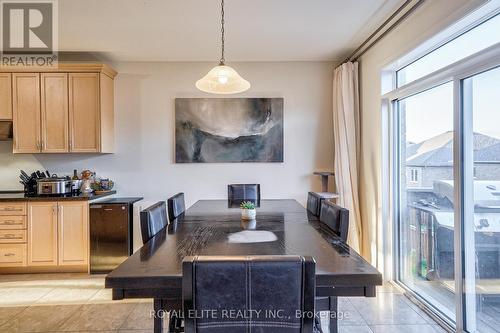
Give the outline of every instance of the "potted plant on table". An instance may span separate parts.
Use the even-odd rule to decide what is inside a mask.
[[[249,201],[245,201],[240,204],[241,211],[241,218],[244,220],[254,220],[256,217],[256,207],[254,203]]]

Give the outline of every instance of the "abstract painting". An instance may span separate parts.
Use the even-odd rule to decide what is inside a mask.
[[[216,163],[239,162],[283,162],[283,98],[179,98],[175,99],[176,146],[175,159],[177,163]]]

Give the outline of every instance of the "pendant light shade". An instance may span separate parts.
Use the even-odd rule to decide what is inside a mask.
[[[196,87],[200,90],[208,93],[219,94],[234,94],[243,92],[249,89],[251,85],[248,81],[242,78],[232,67],[225,65],[225,22],[224,18],[225,14],[224,9],[224,0],[222,0],[221,5],[221,57],[219,65],[213,68],[202,78],[196,82]]]
[[[220,65],[213,68],[202,78],[196,82],[196,87],[200,90],[208,93],[221,94],[232,94],[244,92],[250,88],[250,83],[239,75],[232,67],[225,65]]]

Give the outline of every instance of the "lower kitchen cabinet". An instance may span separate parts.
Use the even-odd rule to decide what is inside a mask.
[[[87,201],[33,201],[21,203],[0,203],[0,212],[8,213],[13,215],[0,215],[0,268],[8,268],[17,272],[39,272],[88,271],[89,255],[89,206]]]
[[[59,231],[58,234],[59,238],[58,245],[58,265],[87,265],[89,253],[89,228],[88,217],[89,211],[87,202],[58,202],[59,209],[58,220]]]
[[[58,264],[58,258],[57,254],[58,246],[58,202],[36,202],[28,204],[28,229],[29,233],[28,242],[28,266],[53,266]]]

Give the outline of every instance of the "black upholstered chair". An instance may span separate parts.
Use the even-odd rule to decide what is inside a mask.
[[[347,241],[349,225],[349,212],[348,210],[333,203],[327,200],[323,200],[321,204],[319,220],[344,241]],[[338,327],[337,315],[338,307],[338,301],[337,297],[318,297],[316,300],[316,309],[319,311],[330,311],[330,319],[329,324],[331,333],[338,333]],[[335,311],[335,315],[331,314]]]
[[[167,200],[168,206],[168,217],[170,222],[172,222],[180,217],[185,211],[185,202],[184,193],[180,192],[182,193],[178,193]]]
[[[168,225],[166,206],[165,201],[161,201],[145,209],[140,212],[140,219],[142,239],[144,244],[147,242],[160,231]]]
[[[321,203],[326,199],[323,197],[315,192],[308,192],[307,205],[307,210],[314,216],[320,217],[318,216],[320,215]]]
[[[260,184],[229,184],[228,187],[228,201],[232,202],[239,201],[248,201],[259,202],[261,198],[260,193]]]
[[[204,332],[211,333],[246,332],[277,333],[314,332],[315,260],[311,257],[287,256],[220,257],[201,257],[186,257],[183,262],[183,305],[185,317],[185,332],[192,333]],[[239,312],[251,316],[251,320],[234,315]],[[203,312],[206,316],[199,316]]]
[[[344,241],[347,241],[349,226],[349,210],[346,209],[326,200],[324,200],[321,204],[320,214],[319,218],[321,222],[328,226],[332,231]]]

